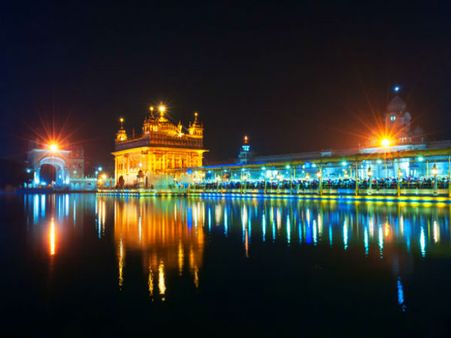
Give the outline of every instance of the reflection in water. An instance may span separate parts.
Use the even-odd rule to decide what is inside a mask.
[[[186,266],[195,286],[199,287],[199,269],[202,265],[204,245],[204,225],[205,205],[202,201],[187,205],[185,200],[176,201],[132,199],[127,200],[115,199],[114,204],[114,238],[119,244],[118,264],[119,268],[119,284],[122,288],[125,278],[124,273],[124,261],[125,251],[132,251],[139,252],[142,256],[144,269],[148,275],[148,287],[150,296],[160,295],[163,301],[165,298],[167,286],[166,277],[168,271],[175,271],[182,277]],[[97,198],[106,203],[104,196]],[[154,289],[156,284],[158,288],[158,293]]]
[[[56,235],[55,222],[53,217],[52,217],[50,222],[49,231],[49,253],[51,256],[55,255],[56,249]]]
[[[45,254],[56,259],[69,250],[71,241],[84,233],[92,233],[98,241],[108,241],[113,238],[117,261],[116,284],[122,290],[127,289],[127,280],[135,278],[127,268],[133,264],[134,257],[139,257],[144,278],[141,283],[152,299],[164,300],[171,296],[174,276],[188,281],[193,288],[202,287],[202,273],[206,241],[205,236],[219,236],[228,243],[239,244],[238,249],[243,257],[251,259],[259,252],[254,247],[263,245],[270,250],[276,250],[275,244],[290,247],[310,247],[316,250],[329,250],[331,256],[338,250],[347,255],[362,255],[368,262],[372,259],[389,263],[396,262],[397,269],[392,268],[393,292],[401,309],[406,310],[404,273],[408,265],[403,257],[410,261],[436,255],[449,255],[451,241],[449,220],[450,205],[421,206],[404,204],[315,202],[287,200],[227,199],[198,199],[114,198],[91,195],[25,195],[24,200],[27,211],[30,232],[39,246],[45,243]],[[217,237],[212,237],[211,247],[216,244]]]

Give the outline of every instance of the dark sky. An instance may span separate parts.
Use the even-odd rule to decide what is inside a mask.
[[[451,138],[451,10],[446,4],[432,1],[398,3],[391,1],[358,2],[334,1],[329,3],[318,1],[273,2],[253,1],[198,3],[186,0],[182,5],[170,1],[154,2],[138,5],[130,1],[83,4],[79,1],[61,1],[53,3],[43,1],[17,2],[13,5],[2,2],[0,9],[0,110],[1,116],[0,157],[21,157],[27,139],[31,139],[53,120],[57,130],[62,126],[73,142],[82,142],[91,162],[110,163],[118,116],[125,115],[128,128],[140,128],[149,104],[166,101],[173,117],[186,123],[194,111],[198,111],[206,127],[205,146],[211,150],[206,160],[213,161],[235,157],[244,132],[248,134],[256,152],[266,154],[357,146],[377,113],[381,113],[391,95],[390,88],[395,83],[402,84],[404,97],[416,122],[422,125],[432,139]]]

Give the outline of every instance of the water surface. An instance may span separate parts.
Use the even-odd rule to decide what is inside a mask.
[[[376,203],[346,203],[290,200],[158,198],[121,198],[98,196],[93,194],[67,195],[0,196],[0,264],[2,275],[0,286],[2,336],[114,337],[119,336],[233,336],[287,337],[308,336],[358,336],[362,337],[401,336],[450,336],[451,260],[450,206]]]

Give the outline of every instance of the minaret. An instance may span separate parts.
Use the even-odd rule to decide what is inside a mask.
[[[238,155],[238,162],[243,164],[247,163],[252,156],[251,148],[250,147],[249,140],[247,135],[245,135],[243,139],[243,143],[241,147],[240,153]]]
[[[119,142],[126,141],[128,138],[126,131],[124,128],[124,119],[122,116],[119,120],[120,124],[120,128],[117,133],[116,136],[116,142]]]
[[[146,118],[145,118],[143,126],[143,133],[145,134],[149,134],[150,132],[154,132],[158,130],[157,120],[154,114],[154,110],[155,110],[153,106],[150,106],[149,109],[149,116]]]
[[[395,135],[396,139],[396,142],[402,144],[411,142],[410,128],[412,119],[410,113],[406,111],[407,106],[405,102],[401,98],[399,95],[401,89],[399,85],[395,85],[393,88],[393,92],[395,95],[391,100],[387,106],[385,117],[385,128],[388,133]]]
[[[190,136],[197,138],[203,138],[203,126],[198,120],[198,112],[195,112],[194,115],[194,121],[189,124],[189,126],[188,131]]]

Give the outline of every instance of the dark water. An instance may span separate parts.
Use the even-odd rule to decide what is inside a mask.
[[[218,336],[277,337],[345,336],[370,337],[451,336],[451,252],[450,205],[425,205],[317,202],[289,200],[179,199],[97,197],[93,195],[29,195],[0,197],[0,297],[1,302],[0,331],[2,337],[145,337],[155,336],[210,337]]]

